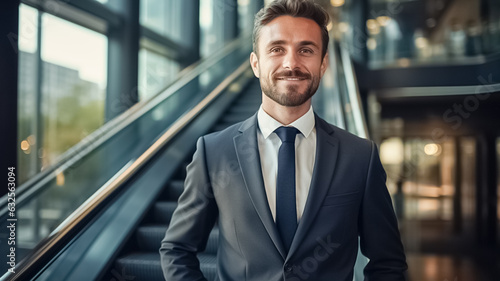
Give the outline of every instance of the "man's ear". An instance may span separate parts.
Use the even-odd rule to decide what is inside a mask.
[[[325,72],[328,67],[329,63],[328,63],[329,61],[328,52],[327,52],[324,57],[322,61],[320,69],[321,73],[321,77],[323,76]]]
[[[258,78],[261,78],[258,76],[260,76],[258,64],[258,60],[257,53],[256,55],[253,51],[250,55],[250,63],[255,76]]]

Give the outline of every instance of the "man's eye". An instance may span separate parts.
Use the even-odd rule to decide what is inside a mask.
[[[311,54],[314,52],[310,49],[302,49],[300,52],[302,53]]]
[[[273,53],[281,52],[283,50],[280,48],[272,48],[270,51]]]

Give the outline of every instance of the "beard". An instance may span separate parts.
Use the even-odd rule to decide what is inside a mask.
[[[265,95],[280,105],[290,107],[296,107],[305,103],[314,95],[318,88],[320,79],[317,75],[310,75],[309,73],[305,73],[299,70],[291,70],[287,71],[283,71],[272,75],[271,79],[263,78],[260,79],[261,88]],[[288,77],[296,77],[308,81],[306,89],[302,92],[299,91],[299,85],[287,85],[285,91],[280,91],[278,88],[277,81]]]

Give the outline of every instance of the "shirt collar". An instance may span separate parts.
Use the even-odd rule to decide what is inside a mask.
[[[285,126],[273,118],[266,112],[263,109],[261,104],[257,116],[259,128],[261,132],[266,140],[278,127]],[[314,112],[313,112],[312,105],[307,112],[301,117],[287,126],[295,127],[307,138],[314,128],[315,124]]]

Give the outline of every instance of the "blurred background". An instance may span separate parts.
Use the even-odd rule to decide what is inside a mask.
[[[248,65],[254,14],[269,1],[226,0],[10,0],[1,4],[0,21],[0,62],[2,136],[0,149],[2,170],[15,166],[16,194],[16,266],[20,274],[4,274],[3,280],[162,280],[157,250],[183,187],[185,164],[189,164],[197,137],[222,128],[253,115],[260,103],[260,88]],[[374,140],[379,147],[409,264],[409,281],[500,280],[499,222],[500,104],[500,0],[317,0],[331,14],[329,55],[330,66],[314,99],[315,111],[330,122],[355,134]],[[9,252],[7,221],[9,214],[7,189],[2,189],[0,242],[2,274],[8,271]],[[215,260],[218,232],[215,228],[200,261],[206,275],[215,279]],[[357,268],[355,280],[362,280],[362,272]]]

